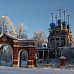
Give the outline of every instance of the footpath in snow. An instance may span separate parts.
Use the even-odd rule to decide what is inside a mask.
[[[18,68],[8,67],[0,66],[0,74],[74,74],[74,70],[70,68],[69,70],[69,68],[67,69],[53,68]]]

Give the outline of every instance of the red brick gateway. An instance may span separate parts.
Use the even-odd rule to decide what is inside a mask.
[[[9,60],[11,60],[10,63],[11,61],[10,66],[17,67],[22,67],[20,66],[29,67],[34,67],[35,65],[34,66],[35,60],[35,40],[28,40],[22,39],[18,39],[7,33],[3,34],[1,34],[0,37],[0,54],[1,52],[0,58],[1,66],[2,64],[2,63],[6,61],[6,65],[5,63],[6,67],[9,63]],[[5,50],[8,49],[10,50]],[[23,65],[22,63],[23,61]],[[9,54],[6,54],[7,53]],[[9,58],[11,59],[8,59]]]

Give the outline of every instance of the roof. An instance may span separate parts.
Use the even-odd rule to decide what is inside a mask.
[[[74,46],[72,47],[57,47],[62,49],[67,48],[74,48]]]
[[[16,37],[8,33],[4,33],[4,34],[1,34],[0,37],[3,37],[1,36],[5,35],[10,38],[13,39],[18,39]]]
[[[36,42],[36,40],[24,39],[18,39],[16,40],[12,40],[15,42],[33,42],[31,41]]]
[[[47,49],[48,50],[50,48],[46,47],[37,47],[36,50],[46,50]]]
[[[4,35],[12,39],[13,39],[14,42],[33,42],[31,41],[36,42],[36,40],[32,39],[19,39],[15,37],[15,36],[8,33],[3,33],[5,34],[1,34],[0,37],[2,37]]]

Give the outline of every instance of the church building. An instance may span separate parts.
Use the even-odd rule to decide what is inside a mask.
[[[64,50],[64,47],[72,47],[73,45],[73,38],[71,32],[72,34],[71,30],[71,26],[69,20],[70,15],[67,15],[67,20],[66,17],[66,11],[64,10],[62,14],[62,9],[57,10],[59,11],[59,17],[56,16],[56,23],[54,23],[54,17],[53,19],[54,13],[50,13],[52,14],[52,22],[50,24],[49,33],[47,47],[37,48],[36,49],[37,56],[39,59],[43,58],[48,59],[52,59],[57,58],[61,56],[61,50],[59,50],[59,47],[63,47]],[[64,16],[64,19],[61,17]],[[60,15],[63,14],[65,15]]]
[[[55,55],[53,56],[58,57],[60,56],[60,50],[59,52],[58,47],[72,47],[73,45],[73,38],[71,34],[71,26],[69,22],[69,16],[71,15],[67,15],[68,19],[67,20],[68,20],[67,22],[65,16],[66,17],[65,13],[66,13],[65,9],[63,12],[64,16],[63,14],[64,18],[63,20],[61,13],[62,15],[61,11],[62,13],[62,9],[60,9],[59,12],[59,19],[56,15],[56,25],[53,21],[53,14],[55,13],[51,13],[52,15],[52,23],[51,21],[50,26],[49,33],[50,31],[48,38],[48,47],[51,51],[52,49],[51,54],[55,53]],[[58,19],[57,20],[57,18],[58,18]]]

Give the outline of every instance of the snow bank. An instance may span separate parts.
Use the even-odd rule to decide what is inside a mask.
[[[5,61],[1,61],[1,66],[6,66],[6,62]]]
[[[10,61],[9,63],[5,61],[2,61],[0,62],[1,66],[11,66],[12,64]]]
[[[69,69],[71,68],[67,69],[53,68],[49,67],[49,68],[44,67],[42,68],[18,68],[8,67],[0,66],[0,74],[74,74],[74,69]]]
[[[27,66],[27,60],[26,62],[24,61],[21,62],[21,67],[26,68]]]

